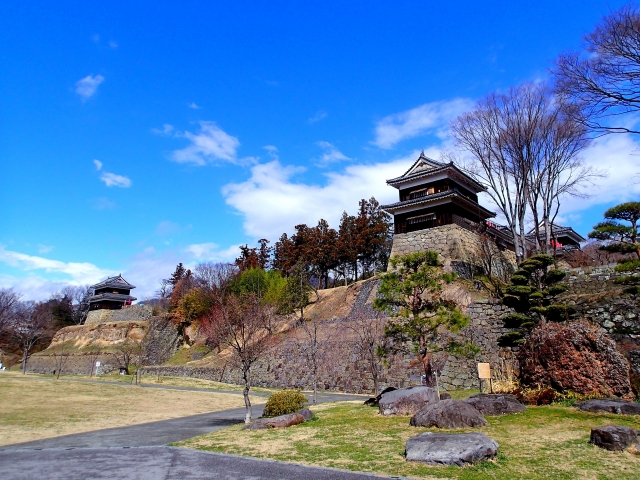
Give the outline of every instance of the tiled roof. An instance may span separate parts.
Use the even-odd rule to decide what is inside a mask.
[[[103,281],[91,286],[92,289],[96,290],[102,288],[111,287],[125,289],[133,289],[137,287],[129,283],[120,275],[112,277],[109,277]]]
[[[497,214],[488,210],[472,200],[463,195],[456,188],[412,199],[398,202],[391,204],[381,206],[381,208],[385,210],[394,209],[401,207],[413,205],[418,205],[422,203],[430,203],[435,200],[450,197],[455,197],[471,205],[471,208],[476,209],[483,213],[488,214],[489,217],[493,217]]]

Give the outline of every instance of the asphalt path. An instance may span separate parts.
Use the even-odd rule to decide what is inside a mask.
[[[245,408],[239,408],[166,420],[81,433],[16,444],[0,447],[0,479],[101,479],[105,478],[132,479],[245,479],[250,480],[273,479],[319,479],[354,480],[380,478],[365,474],[313,467],[170,447],[166,445],[244,422]],[[318,403],[353,400],[363,400],[363,396],[322,392],[317,395]],[[239,392],[224,392],[216,390],[154,385],[149,388],[161,388],[235,394]],[[253,417],[257,419],[262,413],[264,404],[253,405]],[[113,382],[124,387],[129,385]]]
[[[0,451],[19,449],[82,448],[159,446],[184,440],[244,422],[245,408],[240,408],[188,416],[172,419],[80,433],[15,444],[0,447]],[[354,400],[363,400],[364,396],[321,392],[316,395],[318,403]],[[252,415],[254,419],[262,415],[264,404],[252,405]],[[222,393],[215,390],[205,390],[212,393]]]
[[[57,449],[36,451],[32,450],[8,451],[0,452],[0,478],[10,480],[52,480],[97,479],[150,480],[162,479],[167,480],[199,479],[252,480],[280,479],[285,480],[367,480],[387,478],[333,469],[303,466],[294,464],[212,453],[169,447],[144,447],[140,448],[118,448],[61,450]]]

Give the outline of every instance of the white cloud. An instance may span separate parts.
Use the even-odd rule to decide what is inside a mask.
[[[174,131],[175,130],[173,125],[169,124],[164,124],[162,129],[153,128],[152,127],[151,132],[158,135],[171,135]]]
[[[243,228],[246,234],[254,239],[265,238],[275,241],[284,232],[291,233],[296,224],[304,223],[315,225],[320,218],[326,219],[332,227],[337,228],[343,210],[355,215],[360,199],[368,199],[373,196],[382,204],[397,201],[397,190],[386,185],[385,180],[402,174],[420,154],[416,151],[407,156],[383,163],[350,165],[341,173],[331,171],[323,175],[326,181],[323,185],[311,184],[295,181],[295,175],[304,171],[302,167],[284,166],[277,160],[252,166],[250,178],[243,183],[232,183],[225,186],[222,192],[228,205],[232,206],[244,216]],[[424,153],[433,158],[439,158],[439,150],[432,148]]]
[[[236,152],[240,144],[237,138],[226,133],[213,122],[207,121],[200,121],[200,131],[196,134],[189,132],[178,134],[176,136],[187,138],[192,144],[183,149],[174,151],[172,157],[174,161],[181,163],[189,163],[199,166],[203,166],[210,162],[218,160],[241,164],[242,160],[238,159]]]
[[[267,145],[261,148],[265,149],[268,153],[269,157],[275,160],[279,159],[278,152],[278,148],[272,145]]]
[[[327,112],[323,111],[324,110],[319,110],[319,111],[315,113],[315,115],[309,118],[308,121],[309,124],[312,124],[322,120],[328,116]]]
[[[123,188],[129,188],[132,184],[131,180],[127,177],[119,175],[113,173],[105,172],[101,175],[100,179],[104,182],[107,187],[111,187],[113,186]]]
[[[109,47],[113,49],[118,48],[119,44],[115,41],[112,40],[108,42]]]
[[[315,143],[325,151],[318,160],[318,166],[325,166],[332,163],[351,159],[338,150],[335,146],[328,142],[322,141]]]
[[[201,109],[202,107],[198,105],[194,102],[191,102],[188,106],[189,108],[194,109]]]
[[[574,214],[596,205],[614,203],[620,203],[637,199],[640,194],[640,141],[637,141],[633,135],[609,135],[598,139],[583,155],[585,164],[597,170],[605,171],[608,175],[603,178],[597,178],[593,180],[594,185],[585,186],[583,191],[590,196],[586,198],[569,197],[562,200],[561,207],[562,216]]]
[[[93,75],[89,75],[76,82],[76,87],[75,91],[84,101],[94,95],[99,85],[104,81],[104,77],[101,75],[91,76]]]
[[[192,244],[186,247],[185,250],[197,260],[203,262],[203,261],[224,262],[233,262],[239,254],[239,245],[234,245],[225,249],[221,249],[218,244],[211,242],[206,243]]]
[[[473,100],[464,98],[458,98],[451,100],[428,103],[415,108],[387,116],[377,122],[375,128],[375,139],[372,143],[381,148],[388,149],[392,148],[402,140],[419,136],[427,133],[434,132],[442,138],[446,135],[449,122],[465,111],[473,108]]]
[[[101,269],[91,263],[83,262],[65,262],[49,259],[42,257],[29,255],[9,250],[6,250],[4,246],[0,245],[0,262],[21,270],[30,271],[42,270],[48,273],[66,274],[71,278],[66,282],[77,285],[89,283],[94,283],[107,276],[114,273],[107,270]]]
[[[38,247],[38,253],[43,254],[44,254],[48,253],[52,251],[54,247],[41,244],[39,244]]]
[[[102,169],[103,163],[100,161],[96,159],[94,159],[93,162],[95,166],[98,171]]]

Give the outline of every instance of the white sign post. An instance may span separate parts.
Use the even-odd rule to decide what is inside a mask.
[[[96,361],[95,366],[96,364],[96,376],[98,376],[99,372],[99,367],[101,366],[101,362],[100,361]]]

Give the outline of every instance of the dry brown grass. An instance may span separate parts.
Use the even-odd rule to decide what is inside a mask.
[[[210,392],[198,392],[162,389],[141,388],[127,385],[114,385],[66,381],[35,375],[22,375],[6,371],[0,373],[0,446],[57,436],[181,417],[196,414],[242,407],[244,403],[241,395]],[[254,404],[264,402],[264,398],[256,397],[251,399]]]

